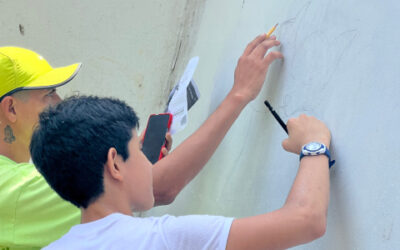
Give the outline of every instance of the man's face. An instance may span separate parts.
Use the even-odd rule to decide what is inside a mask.
[[[129,156],[123,164],[125,165],[126,173],[125,171],[126,180],[124,184],[129,196],[132,206],[132,211],[144,211],[149,209],[154,206],[153,184],[152,169],[152,164],[142,152],[141,147],[140,139],[137,135],[136,129],[134,129],[132,133],[132,138],[129,142],[128,147],[129,152]]]
[[[55,105],[61,101],[61,99],[54,88],[52,89],[30,90],[21,98],[16,98],[16,102],[15,107],[17,114],[17,118],[16,125],[19,131],[18,132],[19,134],[17,139],[25,141],[25,144],[29,145],[31,136],[32,136],[34,126],[37,124],[39,118],[39,114],[46,108],[51,105]]]

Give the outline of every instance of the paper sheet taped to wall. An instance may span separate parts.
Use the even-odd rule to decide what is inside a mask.
[[[166,112],[173,114],[173,120],[170,131],[172,135],[173,134],[182,130],[186,127],[188,118],[187,117],[188,110],[194,105],[199,98],[200,94],[196,85],[192,78],[198,63],[199,58],[194,56],[189,62],[180,80],[177,85],[175,85],[170,94],[167,104]]]

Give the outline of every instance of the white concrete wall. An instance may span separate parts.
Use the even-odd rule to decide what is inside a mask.
[[[200,56],[200,62],[195,78],[204,97],[190,114],[193,121],[186,131],[188,135],[220,102],[232,85],[234,68],[237,60],[248,41],[261,32],[265,32],[277,22],[281,24],[275,33],[282,42],[281,52],[285,55],[285,61],[275,63],[271,68],[266,84],[259,97],[245,109],[201,175],[189,185],[171,207],[154,209],[152,214],[172,213],[177,214],[207,213],[238,217],[252,215],[274,210],[282,206],[295,176],[298,164],[298,156],[285,153],[280,144],[286,135],[264,106],[263,101],[267,98],[284,120],[302,113],[314,115],[326,122],[333,133],[332,151],[337,163],[331,171],[331,202],[329,208],[327,233],[322,239],[296,249],[400,249],[400,195],[400,148],[399,144],[400,134],[398,129],[400,102],[400,33],[396,31],[399,21],[400,3],[396,1],[355,0],[351,1],[308,1],[304,0],[278,1],[256,1],[209,0],[206,5],[197,41],[191,53]]]
[[[202,14],[202,1],[193,3],[182,0],[163,1],[159,0],[133,1],[85,1],[39,0],[35,1],[23,0],[12,1],[0,1],[0,40],[1,46],[11,45],[26,47],[36,51],[43,55],[54,67],[61,66],[77,62],[83,62],[83,67],[77,78],[66,86],[60,89],[60,93],[67,96],[77,91],[81,93],[108,96],[116,96],[125,100],[135,108],[142,120],[144,126],[150,113],[163,111],[170,90],[176,81],[176,70],[180,74],[189,58],[187,52],[196,36],[196,29],[198,21]],[[189,28],[194,30],[189,33]]]
[[[85,64],[77,79],[61,89],[63,95],[78,91],[82,93],[117,96],[129,102],[138,112],[144,124],[149,114],[162,111],[170,89],[179,77],[191,56],[200,55],[200,61],[195,75],[202,97],[189,113],[189,126],[175,137],[175,146],[193,132],[219,104],[233,83],[233,72],[238,58],[249,41],[259,33],[265,32],[277,22],[281,24],[275,33],[282,42],[281,50],[286,60],[272,65],[266,84],[259,97],[246,108],[204,170],[180,195],[173,205],[152,209],[147,215],[204,213],[240,217],[272,211],[283,205],[297,170],[298,157],[284,152],[279,143],[287,136],[262,104],[266,97],[284,120],[304,112],[316,116],[326,122],[333,132],[332,153],[337,162],[331,172],[331,201],[328,214],[328,227],[326,235],[313,243],[296,249],[400,249],[400,200],[399,196],[400,162],[399,130],[400,86],[400,34],[398,30],[400,7],[399,1],[357,0],[349,1],[313,0],[263,1],[259,0],[157,1],[92,1],[20,0],[8,1],[0,0],[0,40],[2,45],[19,45],[39,51],[55,66],[81,61]],[[19,23],[24,27],[24,36],[19,30]]]

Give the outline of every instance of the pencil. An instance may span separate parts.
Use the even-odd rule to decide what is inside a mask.
[[[275,30],[278,25],[278,23],[276,24],[270,29],[266,35],[267,40],[272,34]]]
[[[266,102],[264,102],[267,107],[270,111],[274,117],[285,131],[288,134],[287,126],[286,125],[282,120],[280,117],[274,110],[267,100],[264,101]]]

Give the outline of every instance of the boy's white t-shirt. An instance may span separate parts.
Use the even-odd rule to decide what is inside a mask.
[[[160,217],[155,217],[141,218],[129,216],[118,213],[115,213],[96,221],[73,226],[68,233],[48,246],[44,248],[45,250],[54,249],[144,249],[169,249],[173,250],[178,249],[188,249],[192,250],[199,249],[226,249],[229,232],[233,219],[219,216],[197,215],[193,215],[176,217],[168,215]]]

